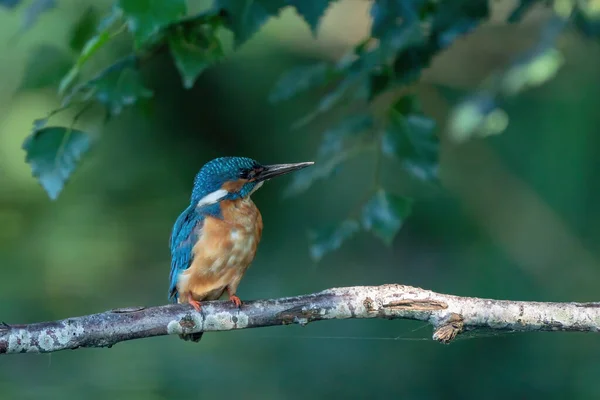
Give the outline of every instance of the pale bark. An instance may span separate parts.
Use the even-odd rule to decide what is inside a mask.
[[[195,312],[190,305],[170,305],[155,307],[135,307],[111,310],[107,312],[57,321],[18,325],[0,324],[0,354],[34,352],[48,352],[85,347],[109,347],[123,341],[155,336],[186,333],[220,331],[290,324],[305,324],[318,320],[362,318],[409,319],[429,322],[434,330],[433,339],[447,344],[463,332],[476,330],[511,331],[562,331],[597,332],[600,328],[600,303],[547,303],[494,300],[446,295],[413,287],[393,284],[380,286],[351,287],[330,289],[314,294],[270,300],[247,301],[238,309],[229,301],[204,302],[201,312]]]

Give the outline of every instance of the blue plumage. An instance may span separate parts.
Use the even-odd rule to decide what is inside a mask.
[[[176,303],[178,299],[177,286],[178,275],[185,270],[191,265],[193,255],[192,252],[193,247],[197,240],[197,236],[200,230],[204,217],[196,211],[192,203],[178,218],[175,223],[170,239],[171,261],[171,268],[169,280],[170,284],[169,289],[169,298],[171,302]]]

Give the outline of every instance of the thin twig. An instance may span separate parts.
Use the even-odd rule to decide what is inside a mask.
[[[380,286],[365,286],[330,289],[318,293],[280,299],[251,301],[244,303],[239,310],[229,301],[204,302],[201,312],[197,312],[189,305],[170,305],[155,307],[132,307],[113,310],[102,313],[56,321],[24,325],[4,324],[0,330],[0,353],[52,352],[83,347],[109,347],[122,341],[164,335],[198,332],[222,331],[291,324],[305,324],[319,320],[361,318],[410,319],[425,321],[434,327],[433,339],[447,344],[463,332],[478,330],[505,332],[510,331],[561,331],[600,332],[600,303],[551,303],[508,301],[463,297],[441,294],[413,287],[393,284]]]

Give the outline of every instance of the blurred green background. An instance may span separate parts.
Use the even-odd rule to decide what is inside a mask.
[[[188,202],[193,176],[207,160],[224,155],[250,156],[266,163],[306,161],[313,157],[324,129],[336,122],[340,112],[327,114],[303,129],[291,130],[290,125],[309,110],[318,93],[275,106],[266,99],[278,76],[290,66],[319,59],[334,60],[365,34],[369,24],[368,1],[340,1],[327,13],[318,38],[312,37],[307,26],[290,10],[268,24],[241,49],[203,75],[192,90],[184,90],[168,53],[144,68],[145,83],[156,92],[152,103],[129,109],[100,129],[97,119],[86,122],[101,138],[56,202],[51,202],[31,175],[20,146],[34,121],[58,105],[55,89],[17,90],[29,58],[41,43],[66,47],[71,27],[92,2],[60,1],[59,6],[43,15],[32,29],[20,34],[22,11],[0,10],[0,321],[25,323],[100,312],[115,307],[165,304],[169,270],[168,239],[173,222]],[[385,169],[386,180],[401,193],[417,198],[414,212],[390,248],[362,233],[316,265],[309,257],[307,231],[340,220],[359,203],[372,178],[372,159],[357,160],[300,196],[283,198],[286,177],[268,184],[253,196],[264,217],[265,229],[260,249],[238,292],[242,300],[305,294],[336,286],[400,283],[458,295],[541,301],[599,301],[600,169],[600,46],[569,33],[558,44],[567,62],[552,82],[511,99],[506,108],[511,124],[503,134],[457,146],[442,138],[441,189],[424,188],[407,179],[398,180],[392,165]],[[0,399],[156,399],[230,397],[254,399],[337,398],[469,399],[522,398],[599,398],[598,338],[593,334],[534,333],[469,338],[444,347],[430,340],[431,327],[409,321],[352,320],[207,334],[198,346],[169,336],[122,343],[111,349],[85,349],[45,355],[14,355],[0,358]],[[417,86],[424,109],[443,126],[453,105],[491,73],[534,43],[545,14],[533,14],[519,25],[509,26],[495,18],[439,56]],[[93,2],[98,9],[109,7],[109,2]]]

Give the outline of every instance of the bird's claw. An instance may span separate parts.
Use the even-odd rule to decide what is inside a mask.
[[[234,304],[236,307],[240,308],[242,304],[242,302],[240,298],[238,296],[234,295],[230,295],[229,298]]]
[[[198,301],[190,299],[188,302],[197,312],[200,312],[201,308],[201,303]]]

